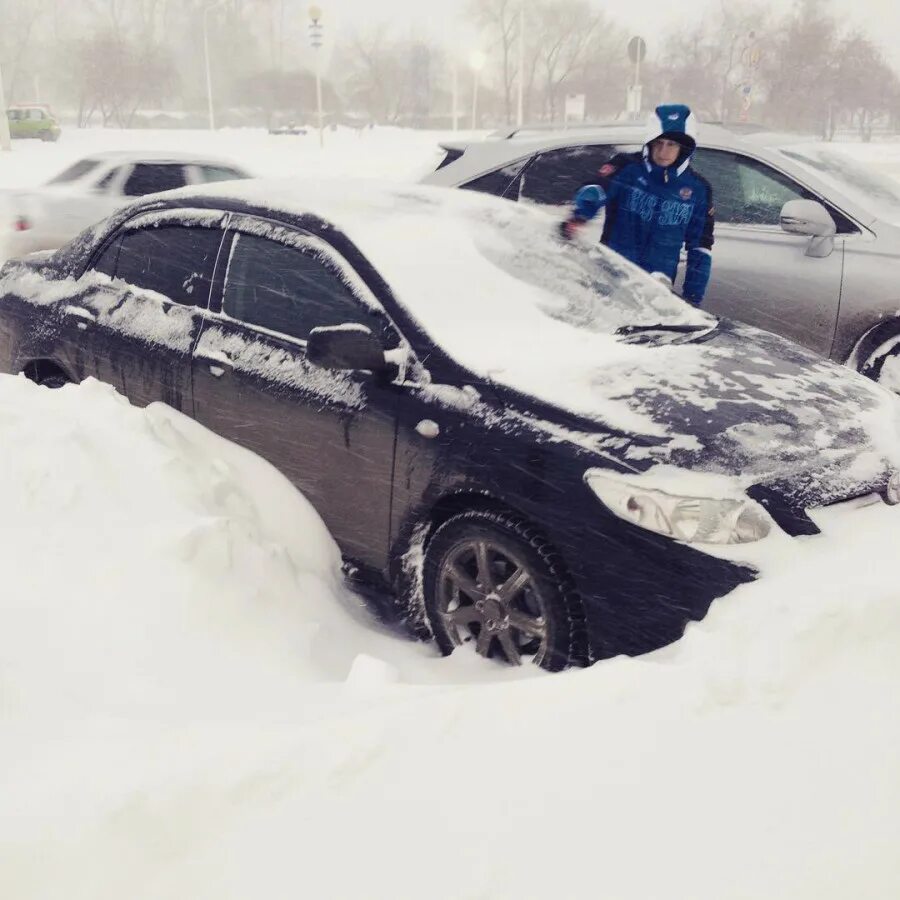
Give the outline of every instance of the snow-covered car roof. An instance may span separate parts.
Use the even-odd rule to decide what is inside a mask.
[[[169,150],[112,150],[92,153],[83,158],[107,162],[116,162],[120,163],[133,162],[169,162],[185,164],[211,164],[235,167],[235,163],[225,158],[185,151]]]

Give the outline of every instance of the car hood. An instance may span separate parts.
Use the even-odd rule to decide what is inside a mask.
[[[627,339],[643,341],[643,354],[597,365],[590,383],[594,409],[566,409],[560,405],[540,407],[539,416],[566,430],[583,447],[586,435],[593,436],[595,448],[607,458],[612,455],[627,469],[642,471],[661,464],[739,478],[745,488],[765,486],[799,507],[822,505],[884,487],[892,471],[900,470],[900,398],[845,367],[831,363],[778,336],[722,319],[709,331],[696,336],[646,332]],[[515,405],[514,391],[495,385]]]

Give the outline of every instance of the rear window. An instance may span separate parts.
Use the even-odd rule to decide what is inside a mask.
[[[84,159],[75,163],[48,181],[47,184],[60,184],[73,182],[79,179],[98,168],[100,164],[100,160],[90,159]]]

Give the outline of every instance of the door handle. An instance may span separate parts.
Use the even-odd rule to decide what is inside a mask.
[[[208,354],[198,354],[193,358],[200,363],[207,365],[210,373],[217,378],[222,377],[226,372],[233,370],[233,364],[230,358],[223,354],[213,353]]]

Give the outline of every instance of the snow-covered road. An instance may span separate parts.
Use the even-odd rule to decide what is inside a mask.
[[[620,658],[551,677],[529,667],[514,671],[457,653],[450,660],[375,625],[339,580],[337,550],[310,506],[268,465],[161,405],[139,411],[97,381],[50,392],[14,376],[0,376],[0,875],[0,899],[65,900],[280,898],[563,898],[594,895],[622,900],[883,900],[900,894],[900,773],[896,749],[900,744],[900,595],[893,564],[900,546],[900,509],[882,504],[836,509],[821,517],[819,537],[768,540],[761,556],[765,578],[726,597],[676,645],[641,659]],[[312,142],[245,134],[228,146],[217,134],[214,149],[275,175],[303,168],[410,178],[433,158],[435,135],[383,131],[335,136],[334,156],[322,157]],[[39,179],[102,141],[139,141],[139,134],[70,133],[59,146],[33,145],[0,158],[0,185]]]

